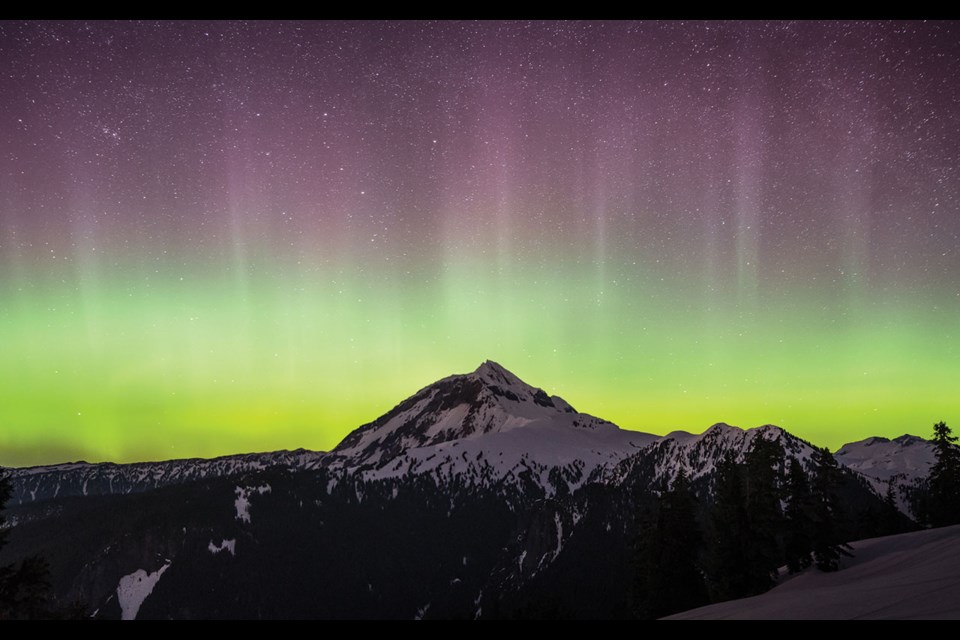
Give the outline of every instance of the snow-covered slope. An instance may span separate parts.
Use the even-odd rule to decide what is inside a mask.
[[[840,448],[835,455],[838,462],[862,474],[878,494],[885,495],[890,484],[893,484],[895,498],[898,508],[905,513],[911,514],[907,493],[929,475],[929,471],[936,459],[935,449],[932,443],[917,436],[905,434],[892,440],[881,437],[871,437],[864,440],[847,444]]]
[[[838,461],[868,477],[886,482],[895,474],[909,481],[920,478],[925,478],[936,459],[934,445],[930,442],[917,436],[905,434],[892,440],[881,437],[873,437],[860,441],[847,444],[840,448],[835,455]]]
[[[652,460],[654,465],[654,476],[657,481],[671,482],[682,467],[688,478],[694,480],[713,473],[717,465],[728,452],[732,452],[737,461],[742,461],[744,456],[750,449],[755,439],[778,440],[782,443],[785,453],[807,464],[814,448],[808,443],[773,425],[765,425],[746,430],[719,422],[698,435],[682,431],[676,431],[654,440],[647,446],[642,455],[633,456],[616,465],[599,471],[597,481],[619,483],[628,475],[634,466]]]
[[[346,437],[334,450],[327,464],[330,468],[356,469],[368,479],[404,476],[409,473],[432,473],[440,477],[457,475],[466,481],[490,482],[529,479],[551,493],[561,480],[569,489],[578,486],[598,467],[613,464],[657,439],[654,435],[622,430],[612,423],[576,411],[564,400],[525,383],[497,363],[487,361],[472,373],[448,377],[423,389],[377,420],[361,427]]]
[[[840,572],[824,573],[812,569],[787,580],[772,590],[759,596],[715,604],[674,615],[672,619],[960,619],[960,525],[852,542],[854,557],[843,559],[844,567]]]

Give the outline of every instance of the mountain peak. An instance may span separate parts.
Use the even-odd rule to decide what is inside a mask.
[[[893,439],[892,441],[897,443],[903,446],[908,446],[920,444],[926,444],[929,442],[921,437],[909,434],[905,434],[900,436]]]
[[[558,410],[565,413],[575,413],[574,409],[560,397],[548,395],[544,390],[528,384],[498,363],[491,360],[486,360],[473,373],[452,377],[445,380],[462,380],[472,383],[477,383],[489,393],[485,394],[494,397],[501,402],[506,401],[518,404],[532,404],[552,410]],[[522,410],[520,415],[527,417]]]
[[[516,386],[529,387],[521,379],[498,363],[491,360],[485,360],[471,375],[485,382],[512,387]]]
[[[438,445],[455,440],[473,440],[518,429],[529,430],[533,428],[543,437],[554,438],[558,429],[620,431],[616,426],[606,421],[578,412],[560,397],[549,395],[542,389],[529,385],[498,363],[488,359],[471,373],[448,376],[424,388],[375,421],[362,426],[350,434],[334,449],[335,453],[380,466],[412,449]]]
[[[480,377],[491,377],[500,378],[504,380],[519,381],[517,376],[495,361],[487,359],[472,373]]]
[[[480,374],[492,372],[500,372],[512,375],[506,368],[493,360],[487,359],[475,370],[475,373]]]

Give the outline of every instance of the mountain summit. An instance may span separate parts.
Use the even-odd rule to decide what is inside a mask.
[[[346,437],[333,451],[351,465],[380,470],[397,458],[406,457],[408,462],[431,460],[438,464],[451,459],[451,454],[469,451],[473,461],[494,457],[493,466],[511,466],[521,458],[553,464],[572,463],[577,460],[619,458],[653,440],[655,436],[622,430],[612,423],[577,411],[563,399],[526,383],[498,363],[488,360],[471,373],[451,376],[425,387],[380,418],[357,429]],[[402,462],[389,468],[398,473],[410,467]]]
[[[562,399],[557,396],[548,396],[542,389],[533,387],[524,382],[514,374],[495,362],[487,360],[472,373],[464,376],[453,376],[447,380],[463,377],[482,386],[491,394],[490,399],[495,398],[508,401],[518,405],[512,408],[515,412],[526,413],[520,407],[531,403],[538,406],[567,413],[575,413],[574,409]]]

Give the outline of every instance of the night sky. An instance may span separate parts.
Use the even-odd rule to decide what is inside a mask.
[[[80,459],[130,461],[303,447],[323,450],[437,378],[473,370],[488,357],[589,413],[644,432],[701,431],[719,420],[745,427],[773,423],[830,448],[872,435],[931,434],[934,421],[960,422],[960,27],[955,23],[32,23],[0,22],[0,464],[21,465]]]

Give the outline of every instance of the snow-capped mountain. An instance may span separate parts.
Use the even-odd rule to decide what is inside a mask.
[[[807,465],[814,450],[813,446],[774,425],[765,425],[745,430],[725,423],[717,423],[699,435],[683,431],[676,431],[654,440],[644,450],[642,455],[631,457],[618,464],[600,472],[597,481],[619,483],[640,463],[652,465],[654,482],[671,482],[682,467],[689,480],[694,481],[712,474],[718,463],[730,452],[738,462],[742,460],[757,438],[781,442],[786,456],[796,458]]]
[[[857,442],[849,443],[840,448],[835,455],[838,462],[860,473],[878,494],[884,495],[891,488],[897,505],[902,512],[912,515],[910,494],[929,474],[930,469],[936,460],[935,448],[931,442],[917,436],[905,434],[891,440],[883,437],[871,437]]]
[[[430,473],[439,477],[457,475],[477,481],[493,482],[530,479],[551,495],[560,481],[571,489],[577,487],[597,468],[613,464],[638,451],[657,439],[654,435],[623,430],[609,422],[577,411],[564,400],[529,385],[495,362],[487,361],[472,373],[450,376],[422,389],[380,418],[355,430],[334,449],[326,464],[333,469],[351,469],[362,473],[365,479],[395,478],[414,473]]]
[[[881,437],[871,437],[861,441],[846,444],[835,453],[838,462],[870,478],[885,482],[895,475],[906,481],[910,482],[927,476],[936,459],[935,449],[932,443],[917,436],[906,434],[891,440]]]

